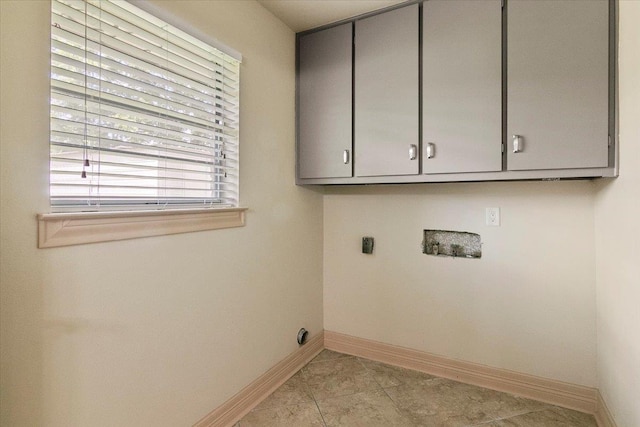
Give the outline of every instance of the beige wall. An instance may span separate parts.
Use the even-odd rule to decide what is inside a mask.
[[[35,213],[48,211],[48,68],[49,2],[1,1],[0,227],[1,367],[0,424],[16,426],[121,425],[185,425],[196,421],[295,349],[294,335],[301,325],[316,333],[323,327],[323,258],[324,262],[324,324],[327,329],[479,363],[600,388],[620,427],[640,424],[640,414],[636,402],[640,373],[638,225],[640,91],[637,80],[640,3],[624,0],[620,2],[621,177],[613,181],[409,185],[391,187],[331,188],[323,200],[318,192],[293,186],[294,160],[294,34],[253,1],[154,1],[163,8],[242,53],[241,200],[250,210],[245,228],[43,250],[36,249]],[[484,243],[482,260],[434,258],[420,253],[421,232],[425,227],[479,232]],[[484,207],[502,208],[502,227],[484,226]],[[360,239],[367,234],[377,238],[374,256],[360,254]],[[597,361],[596,365],[596,288],[597,292]]]
[[[640,392],[640,79],[640,2],[624,0],[620,2],[619,44],[620,166],[620,177],[614,181],[599,183],[599,191],[596,200],[597,308],[598,354],[598,373],[600,390],[619,427],[640,426],[640,408],[637,403]]]
[[[596,353],[593,184],[587,181],[561,182],[450,184],[333,189],[324,198],[324,305],[325,329],[459,359],[589,386],[596,386]],[[423,255],[420,246],[423,228],[479,232],[483,243],[481,259],[453,259]],[[501,207],[501,227],[485,226],[485,207]],[[362,235],[376,238],[374,255],[363,255],[360,250]]]
[[[322,329],[322,198],[317,192],[294,186],[294,34],[255,2],[157,1],[160,6],[244,54],[241,103],[241,203],[249,208],[247,226],[242,228],[43,250],[36,249],[36,213],[48,211],[48,121],[49,1],[4,1],[1,6],[1,229],[1,426],[61,426],[188,425],[198,420],[297,348],[294,336],[302,325],[315,334]]]

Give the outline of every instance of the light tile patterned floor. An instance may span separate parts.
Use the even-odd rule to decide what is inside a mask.
[[[425,426],[442,427],[481,426],[486,427],[597,427],[593,416],[557,407],[504,393],[465,384],[330,351],[325,350],[236,424],[236,427],[307,426],[330,427],[336,426],[359,427]]]

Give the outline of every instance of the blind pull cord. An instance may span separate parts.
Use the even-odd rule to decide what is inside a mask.
[[[88,118],[87,109],[87,89],[88,77],[87,78],[88,69],[87,65],[88,59],[87,51],[88,49],[87,36],[88,19],[87,6],[85,2],[84,7],[84,16],[85,20],[84,31],[84,142],[83,155],[84,159],[81,174],[81,178],[86,179],[87,177],[86,168],[90,166],[88,155],[88,137],[87,133],[88,127],[87,122]]]

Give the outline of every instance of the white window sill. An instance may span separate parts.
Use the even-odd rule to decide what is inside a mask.
[[[245,225],[245,213],[248,208],[223,208],[221,209],[198,209],[154,211],[100,212],[88,212],[41,214],[37,215],[38,223],[38,248],[46,248],[129,239],[235,227],[241,227]]]

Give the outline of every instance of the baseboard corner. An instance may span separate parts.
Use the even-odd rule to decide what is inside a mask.
[[[609,410],[603,397],[598,389],[597,396],[597,406],[595,416],[598,427],[616,427],[616,424],[610,411]]]
[[[285,382],[324,349],[324,330],[311,337],[305,344],[275,365],[224,403],[194,424],[194,427],[231,427],[239,420]]]

